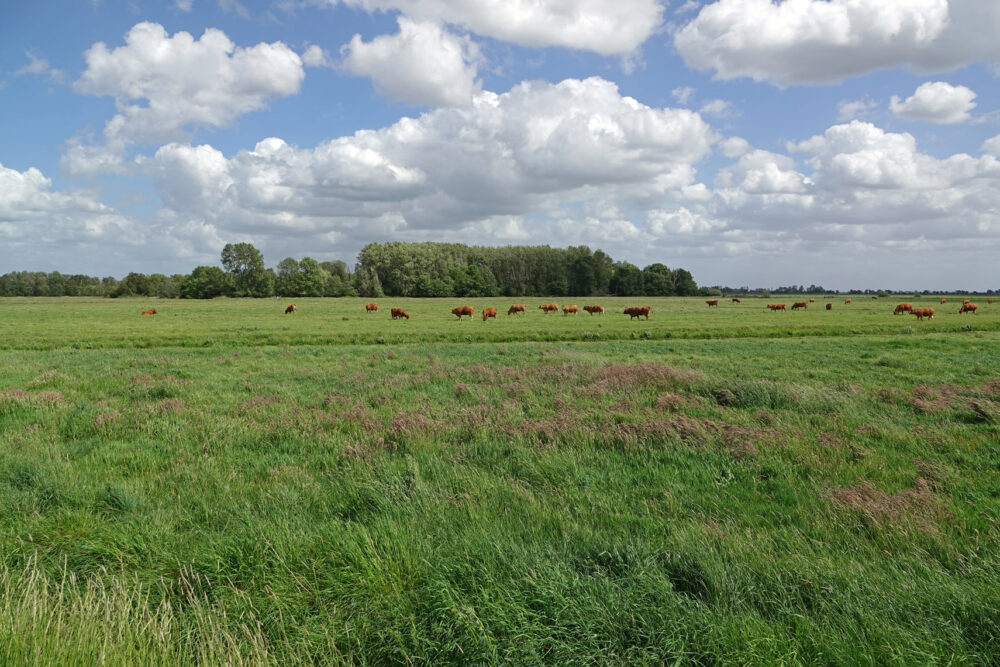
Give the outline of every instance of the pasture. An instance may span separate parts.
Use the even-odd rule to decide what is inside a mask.
[[[295,315],[282,314],[289,302],[272,300],[165,301],[60,299],[0,299],[0,662],[18,664],[775,664],[990,664],[1000,655],[1000,307],[978,299],[979,313],[958,315],[961,300],[840,298],[828,312],[821,297],[804,312],[768,312],[765,304],[799,300],[782,296],[708,308],[703,299],[575,299],[580,315],[544,314],[536,307],[554,299],[380,300],[378,313],[365,313],[366,299],[300,299]],[[933,321],[891,313],[900,300],[936,310]],[[620,314],[630,305],[652,305],[648,322]],[[468,302],[477,317],[459,323],[449,310]],[[505,316],[511,302],[527,305],[526,316]],[[589,302],[606,306],[604,317],[581,312]],[[498,320],[481,321],[483,306],[498,307]],[[390,307],[404,307],[412,319],[391,320]]]

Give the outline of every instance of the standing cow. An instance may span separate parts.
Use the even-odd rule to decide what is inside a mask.
[[[977,315],[977,310],[978,306],[975,304],[970,302],[968,303],[963,303],[959,311],[959,314],[962,314],[966,312],[970,312]]]
[[[832,310],[832,303],[826,303],[826,310]]]
[[[474,314],[474,309],[470,306],[462,306],[454,308],[451,312],[458,317],[459,320],[461,320],[463,316],[468,316],[471,320]]]
[[[592,315],[599,314],[603,315],[605,311],[603,305],[585,305],[584,310]]]
[[[897,315],[901,313],[907,313],[912,311],[913,307],[912,303],[901,303],[896,306],[893,312],[893,315]]]
[[[482,318],[484,322],[489,318],[496,319],[497,315],[497,308],[484,308],[482,312]]]
[[[573,314],[575,315],[578,314],[578,305],[564,305],[562,308],[564,315]]]
[[[719,299],[715,299],[713,300],[706,300],[706,304],[710,307],[718,307],[719,303]]]
[[[515,304],[511,305],[507,312],[507,316],[518,313],[526,314],[525,304]]]
[[[376,303],[368,303],[370,304],[366,304],[366,312],[376,312],[378,309],[378,304]]]
[[[406,318],[408,320],[410,317],[406,311],[402,308],[394,307],[391,310],[391,316],[393,320]]]
[[[296,304],[292,303],[285,308],[284,314],[294,314],[297,310]]]
[[[539,305],[539,309],[543,310],[543,314],[547,314],[551,312],[558,312],[559,308],[558,304],[543,304]]]

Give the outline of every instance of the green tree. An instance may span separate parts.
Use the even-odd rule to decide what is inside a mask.
[[[643,292],[642,273],[638,267],[627,262],[621,262],[615,265],[614,273],[609,285],[610,292],[615,295],[620,296],[643,296]]]
[[[188,276],[181,283],[179,291],[181,298],[192,299],[208,299],[227,294],[231,289],[230,276],[219,267],[209,266],[199,266]]]
[[[264,263],[263,257],[259,250],[251,244],[245,243],[227,244],[223,249],[221,255],[222,264],[225,270],[232,277],[233,293],[236,296],[264,297],[271,296],[273,289],[273,285],[269,279]]]
[[[674,291],[678,296],[696,296],[699,291],[691,273],[684,269],[676,269],[672,272]]]
[[[675,293],[672,272],[666,266],[661,263],[654,263],[642,269],[643,290],[646,296],[671,296]]]

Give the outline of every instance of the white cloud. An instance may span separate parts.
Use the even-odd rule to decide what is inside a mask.
[[[174,5],[175,9],[182,12],[187,13],[191,11],[193,6],[193,0],[175,0]]]
[[[646,227],[655,237],[670,237],[676,235],[686,235],[705,234],[726,227],[726,222],[713,219],[697,212],[693,212],[685,207],[681,207],[675,210],[667,210],[657,209],[649,211],[646,215]]]
[[[707,155],[715,135],[697,113],[680,109],[654,109],[621,95],[613,83],[597,78],[558,83],[526,82],[503,94],[480,92],[469,107],[443,107],[376,131],[363,131],[303,150],[274,137],[229,158],[210,146],[165,145],[142,165],[153,175],[164,204],[178,219],[199,220],[225,232],[222,236],[252,233],[282,244],[296,238],[336,238],[339,243],[359,243],[385,233],[401,239],[439,238],[445,229],[450,239],[495,230],[501,239],[573,239],[572,224],[584,238],[635,239],[644,233],[621,211],[661,200],[693,182],[694,164]],[[704,186],[689,190],[694,198],[704,198]],[[605,200],[614,205],[594,206]]]
[[[0,165],[0,240],[0,263],[9,266],[24,266],[23,262],[45,258],[48,253],[79,253],[87,248],[101,244],[129,245],[138,241],[142,235],[132,221],[99,201],[89,193],[79,191],[63,193],[52,190],[51,181],[34,167],[21,172]]]
[[[125,45],[111,50],[103,43],[94,44],[85,54],[87,69],[74,84],[75,90],[84,94],[114,96],[118,113],[105,125],[102,145],[88,147],[77,139],[63,163],[68,169],[96,167],[119,158],[127,146],[137,143],[157,143],[184,138],[186,129],[198,126],[226,126],[243,114],[265,108],[272,97],[297,94],[304,76],[302,61],[296,53],[280,42],[258,44],[252,47],[237,47],[219,30],[207,29],[198,41],[184,31],[169,37],[161,25],[146,22],[135,25],[125,36]]]
[[[732,118],[740,115],[740,112],[728,101],[720,99],[715,99],[707,101],[700,109],[700,113],[719,118]]]
[[[974,100],[977,93],[964,86],[953,86],[945,82],[926,82],[918,87],[913,95],[903,100],[894,95],[890,101],[890,109],[894,114],[913,120],[923,120],[940,124],[953,124],[968,121],[971,117],[970,112],[977,106]]]
[[[557,46],[592,51],[605,55],[620,55],[634,52],[662,23],[663,6],[659,0],[312,0],[318,4],[336,5],[343,4],[371,12],[395,10],[414,20],[461,25],[479,35],[534,48]]]
[[[480,59],[478,48],[471,40],[451,34],[434,22],[415,22],[400,16],[398,20],[399,32],[394,35],[379,36],[367,43],[357,34],[341,50],[344,69],[356,75],[370,77],[379,93],[393,100],[428,106],[468,106],[481,87],[477,78],[477,64]]]
[[[45,59],[40,57],[29,51],[25,54],[29,58],[29,63],[15,72],[15,76],[31,75],[42,76],[47,78],[54,83],[63,83],[65,79],[65,74],[62,70],[52,67],[50,63]]]
[[[987,140],[982,144],[981,151],[1000,158],[1000,134]]]
[[[334,63],[328,52],[317,45],[313,44],[308,47],[301,57],[304,65],[308,67],[334,67]]]
[[[246,19],[250,18],[249,10],[238,0],[218,0],[218,5],[223,12],[227,14],[233,14],[241,18]]]
[[[686,105],[696,91],[693,87],[685,86],[674,88],[671,92],[671,94],[678,104],[682,105]]]
[[[721,80],[745,76],[782,85],[806,82],[834,82],[881,68],[908,65],[920,70],[942,70],[977,61],[993,61],[1000,58],[1000,3],[977,0],[788,0],[777,4],[769,0],[718,0],[703,7],[697,16],[675,33],[675,45],[689,67],[714,70]]]
[[[869,97],[867,96],[860,100],[844,100],[838,103],[837,108],[837,117],[839,121],[844,122],[857,119],[861,119],[865,117],[879,105]]]

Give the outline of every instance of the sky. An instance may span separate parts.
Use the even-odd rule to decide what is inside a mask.
[[[197,265],[217,265],[225,243],[251,242],[271,267],[287,256],[353,262],[364,244],[391,240],[457,242],[480,245],[586,245],[642,267],[654,262],[691,270],[699,284],[762,287],[812,283],[831,289],[998,289],[1000,277],[1000,2],[991,0],[224,0],[34,0],[0,5],[0,272],[26,270],[123,276],[129,272],[189,273]]]

